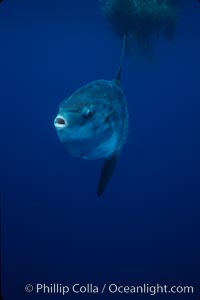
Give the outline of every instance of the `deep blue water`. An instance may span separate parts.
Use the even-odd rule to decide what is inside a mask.
[[[200,81],[199,77],[200,63],[200,5],[198,1],[185,1],[180,7],[176,38],[171,44],[159,38],[155,48],[155,61],[149,64],[142,58],[137,56],[125,59],[122,82],[128,105],[130,117],[130,129],[127,142],[122,152],[114,175],[103,197],[97,199],[96,188],[102,162],[74,159],[67,154],[59,141],[53,125],[60,101],[80,86],[95,79],[112,79],[116,71],[121,49],[120,41],[111,30],[102,16],[97,1],[87,0],[68,1],[36,0],[6,0],[0,4],[0,59],[1,139],[0,174],[2,197],[2,283],[4,300],[25,299],[47,299],[46,295],[26,294],[23,287],[28,283],[96,283],[116,283],[125,285],[142,284],[194,285],[196,292],[192,295],[158,295],[155,299],[200,299]],[[133,295],[71,295],[65,299],[81,298],[120,299],[133,299]],[[63,299],[61,295],[52,295],[50,299]],[[141,295],[139,299],[149,299],[149,295]]]

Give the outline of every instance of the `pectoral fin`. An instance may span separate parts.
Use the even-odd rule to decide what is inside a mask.
[[[105,160],[104,164],[103,165],[99,181],[98,185],[97,194],[99,196],[101,196],[103,193],[112,175],[115,168],[118,156],[115,152],[109,159]]]

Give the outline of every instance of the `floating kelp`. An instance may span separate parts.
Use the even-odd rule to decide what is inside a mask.
[[[175,33],[176,25],[176,19],[177,15],[176,10],[176,4],[177,0],[100,0],[103,12],[106,19],[107,19],[119,36],[127,35],[127,38],[129,47],[139,48],[143,52],[149,52],[152,48],[154,39],[162,35],[168,40],[172,40]]]

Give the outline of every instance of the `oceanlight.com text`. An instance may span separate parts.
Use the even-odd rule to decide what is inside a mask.
[[[194,287],[190,285],[181,285],[177,286],[173,285],[169,286],[170,285],[164,285],[156,284],[154,285],[145,283],[141,285],[122,285],[114,283],[107,283],[101,284],[87,283],[85,284],[75,283],[71,285],[67,284],[55,283],[48,284],[44,283],[38,283],[34,285],[28,283],[25,287],[25,291],[28,293],[43,294],[50,295],[54,294],[55,295],[66,296],[69,294],[131,294],[145,294],[150,296],[154,296],[160,294],[194,294]]]

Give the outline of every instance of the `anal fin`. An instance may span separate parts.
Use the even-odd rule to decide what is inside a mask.
[[[99,196],[101,196],[103,193],[109,181],[112,176],[113,172],[115,168],[118,156],[115,152],[111,157],[105,160],[103,165],[99,181],[98,185],[97,194]]]

